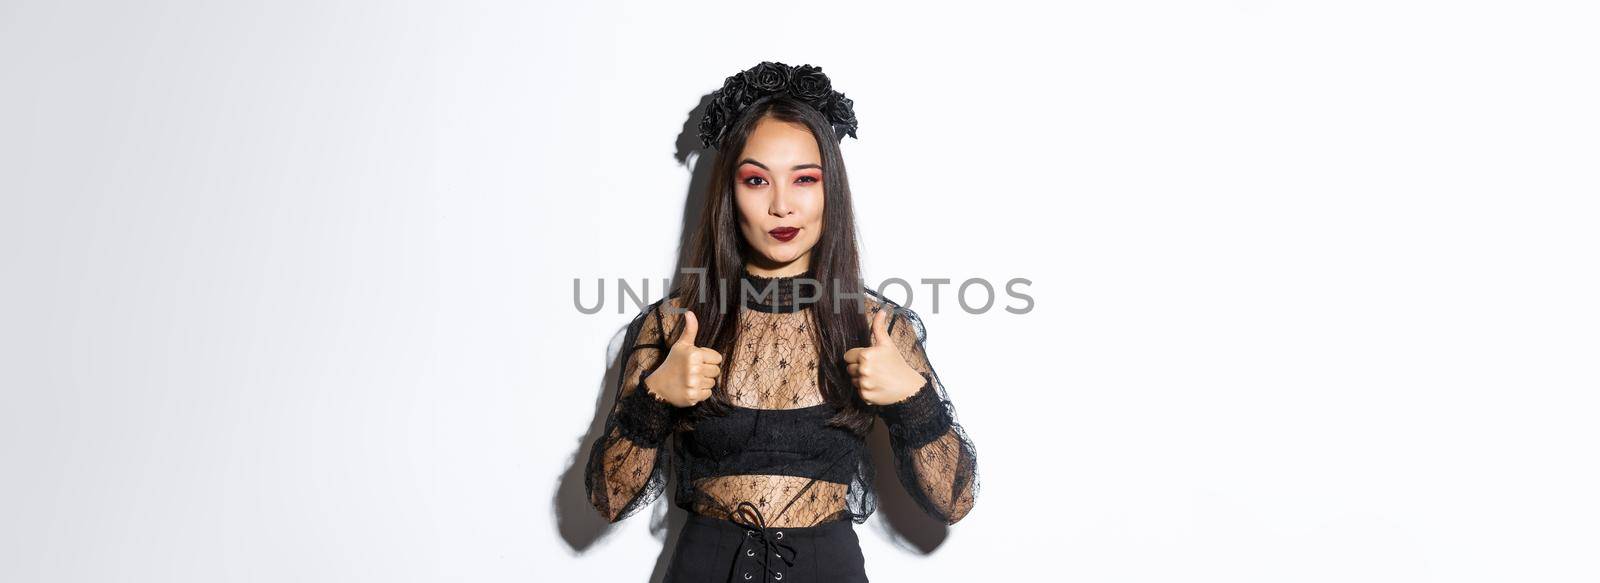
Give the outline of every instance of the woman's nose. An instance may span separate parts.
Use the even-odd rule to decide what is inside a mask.
[[[772,190],[772,198],[769,210],[773,215],[781,217],[794,213],[788,200],[788,192],[783,186],[775,186]]]

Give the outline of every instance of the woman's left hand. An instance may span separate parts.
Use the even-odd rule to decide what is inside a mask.
[[[844,357],[848,371],[863,400],[872,405],[883,405],[895,403],[911,397],[926,383],[926,379],[906,362],[887,331],[887,325],[889,308],[885,307],[876,314],[871,325],[872,334],[870,346],[853,348],[846,351]]]

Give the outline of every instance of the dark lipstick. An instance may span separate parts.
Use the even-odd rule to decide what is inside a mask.
[[[785,242],[792,240],[798,234],[799,230],[798,228],[790,227],[779,227],[769,231],[769,234],[780,241]]]

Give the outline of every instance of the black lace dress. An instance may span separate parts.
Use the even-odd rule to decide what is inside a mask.
[[[673,502],[696,517],[732,522],[757,531],[764,528],[791,528],[791,540],[805,528],[862,523],[875,511],[874,471],[862,436],[824,423],[835,411],[819,391],[819,358],[810,305],[795,289],[794,278],[764,278],[745,273],[740,276],[758,291],[770,285],[780,293],[764,302],[747,297],[738,317],[739,335],[732,354],[724,354],[725,396],[734,407],[728,416],[704,417],[685,430],[682,421],[689,412],[654,397],[641,383],[663,360],[678,335],[683,316],[667,311],[665,302],[682,307],[674,297],[658,301],[641,312],[628,327],[622,348],[623,368],[616,387],[617,400],[588,459],[586,483],[591,502],[608,521],[619,521],[646,507],[666,489],[669,460],[677,481]],[[888,430],[899,482],[928,514],[946,523],[956,523],[972,508],[979,485],[973,444],[955,418],[954,409],[925,352],[926,329],[917,314],[865,289],[868,322],[881,307],[894,308],[888,331],[906,362],[927,379],[916,394],[900,402],[874,407]]]

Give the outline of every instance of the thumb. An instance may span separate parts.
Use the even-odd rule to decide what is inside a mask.
[[[878,311],[874,318],[871,328],[873,346],[880,346],[892,344],[892,340],[887,330],[888,314],[890,310],[886,307]]]
[[[684,318],[681,332],[675,344],[693,346],[698,330],[697,318],[692,310],[686,310],[684,313]]]

